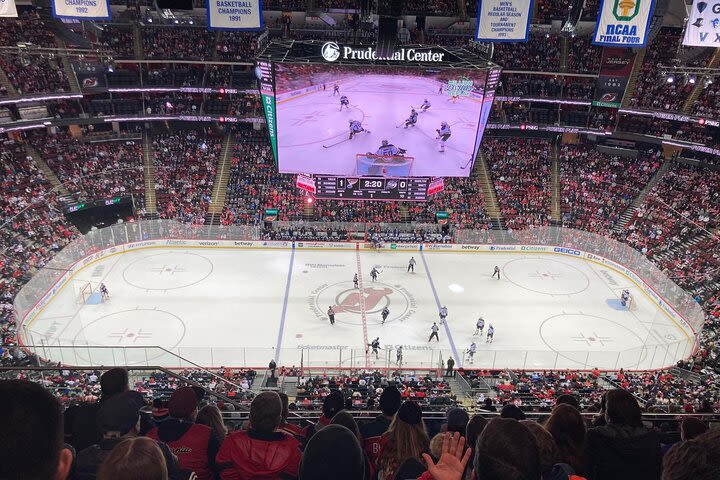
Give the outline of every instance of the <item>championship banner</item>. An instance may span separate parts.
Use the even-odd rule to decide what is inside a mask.
[[[632,49],[615,47],[604,47],[602,53],[600,71],[596,82],[595,95],[591,105],[602,107],[619,108],[621,104],[634,64],[636,54]]]
[[[207,28],[210,30],[259,30],[263,28],[261,0],[206,0],[207,22]]]
[[[714,48],[720,47],[720,2],[709,2],[701,0],[695,0],[692,5],[689,19],[686,27],[683,45],[693,46],[710,47]]]
[[[645,46],[650,23],[654,6],[654,0],[601,0],[598,19],[593,38],[593,44],[607,46],[630,47],[636,48]]]
[[[0,0],[0,17],[11,17],[13,18],[18,17],[17,8],[16,10],[15,0]]]
[[[109,4],[109,0],[51,0],[53,16],[57,18],[73,18],[87,20],[105,20],[111,18]]]
[[[476,40],[480,41],[501,42],[527,42],[533,2],[532,0],[479,0],[477,19]]]

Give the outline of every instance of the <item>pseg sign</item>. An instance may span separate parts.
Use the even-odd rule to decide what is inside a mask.
[[[322,57],[329,62],[334,62],[340,59],[347,60],[384,60],[414,62],[444,62],[444,52],[422,51],[418,51],[412,48],[402,48],[392,54],[391,56],[381,57],[377,55],[377,51],[371,47],[360,49],[344,46],[340,46],[335,42],[327,42],[322,45],[321,51]]]

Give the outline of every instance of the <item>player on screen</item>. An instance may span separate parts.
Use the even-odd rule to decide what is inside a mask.
[[[368,133],[372,133],[368,130],[364,129],[361,122],[357,120],[350,120],[349,123],[349,139],[351,139],[356,135],[363,132]]]
[[[337,83],[335,83],[333,87],[333,96],[340,93],[339,84]]]
[[[103,300],[105,300],[109,298],[109,293],[107,288],[105,284],[103,283],[101,283],[99,289]]]
[[[478,335],[482,336],[482,334],[485,324],[483,317],[480,317],[477,321],[476,326],[476,330],[474,334],[474,335]]]
[[[450,127],[447,122],[442,121],[440,129],[436,129],[437,135],[436,139],[438,140],[439,144],[439,152],[445,152],[445,142],[449,139],[451,135],[451,131]]]
[[[406,121],[405,120],[405,124],[404,128],[406,128],[406,129],[410,126],[415,126],[417,122],[418,116],[418,114],[415,109],[412,109],[410,115]]]
[[[344,106],[347,110],[349,110],[349,100],[347,96],[343,95],[340,99],[340,110],[341,112]]]
[[[426,98],[420,108],[421,109],[421,113],[426,112],[431,106],[430,102],[429,102]]]
[[[393,156],[405,154],[406,150],[395,146],[387,141],[389,140],[383,140],[381,145],[375,153],[375,155],[386,156]]]

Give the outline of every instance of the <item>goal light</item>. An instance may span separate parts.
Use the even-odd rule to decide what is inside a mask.
[[[311,196],[307,196],[305,202],[310,205],[311,204],[314,202],[314,198]]]

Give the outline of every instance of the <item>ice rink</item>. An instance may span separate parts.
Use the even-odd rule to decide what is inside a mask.
[[[405,367],[433,368],[452,355],[461,366],[480,368],[657,368],[673,364],[693,347],[691,334],[667,316],[628,279],[607,267],[578,258],[549,254],[478,252],[421,252],[334,250],[281,250],[167,247],[140,249],[103,258],[82,269],[20,333],[25,344],[48,345],[45,356],[65,363],[166,364],[175,361],[143,346],[159,346],[205,366],[266,366],[272,357],[281,365],[305,366],[366,367],[365,343],[380,336],[379,358],[369,355],[369,367],[394,366],[397,345],[403,345]],[[111,297],[102,304],[77,304],[77,285],[106,283]],[[448,306],[448,320],[440,329],[439,341],[427,342],[433,321],[438,320],[438,305]],[[473,334],[479,315],[495,327],[494,343]],[[631,312],[619,305],[618,296],[624,287],[633,291],[637,308]],[[336,323],[331,327],[325,314],[329,305],[336,307]],[[479,348],[472,363],[465,352],[473,340]],[[418,260],[415,273],[405,271],[411,254]],[[374,265],[381,271],[377,282],[371,282],[369,274]],[[391,313],[385,324],[381,323],[380,311],[387,305]],[[501,280],[490,278],[495,264],[501,266]],[[131,349],[91,349],[84,346],[136,347]],[[358,271],[362,289],[355,289],[351,280]],[[76,347],[59,350],[52,345],[72,345]]]
[[[467,176],[472,168],[467,162],[472,158],[482,103],[470,97],[462,97],[454,104],[446,93],[438,94],[441,83],[430,79],[414,78],[410,82],[405,76],[362,75],[340,83],[340,94],[333,95],[333,84],[328,82],[326,88],[277,101],[277,122],[280,171],[292,173],[317,173],[347,176],[356,174],[356,154],[375,153],[385,139],[396,146],[407,150],[405,155],[414,158],[411,176]],[[440,153],[436,130],[444,120],[449,124],[452,132],[444,153]],[[405,129],[404,124],[413,107],[418,111],[425,98],[432,104],[427,112],[420,113],[416,126]],[[350,120],[359,120],[370,133],[361,133],[351,139],[326,149],[323,145],[329,146],[348,138]],[[351,108],[340,111],[340,95],[348,96]]]

